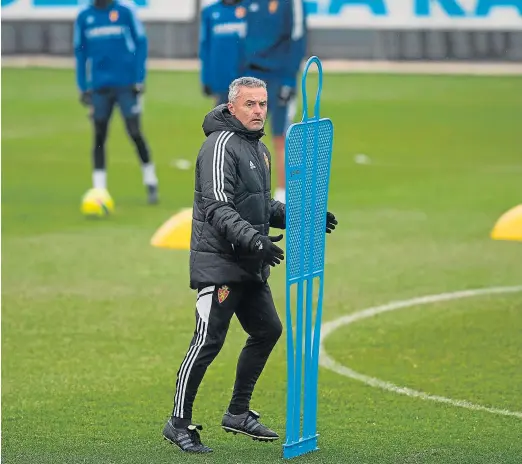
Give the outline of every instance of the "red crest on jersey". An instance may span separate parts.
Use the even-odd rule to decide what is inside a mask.
[[[239,19],[245,17],[247,12],[245,8],[241,6],[238,6],[235,10],[235,16]]]
[[[273,14],[277,11],[278,7],[278,2],[277,0],[273,0],[269,2],[269,11],[272,15]]]
[[[116,22],[118,20],[119,16],[118,11],[114,10],[111,10],[109,14],[109,18],[111,22]]]

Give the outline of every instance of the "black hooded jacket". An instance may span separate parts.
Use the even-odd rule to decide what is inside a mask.
[[[226,105],[220,105],[206,115],[202,127],[207,138],[201,148],[197,158],[190,255],[190,287],[196,288],[206,285],[218,285],[235,282],[250,281],[266,281],[269,275],[269,267],[253,252],[253,246],[260,234],[267,235],[270,227],[285,229],[285,205],[271,198],[271,157],[267,148],[260,140],[264,131],[248,131],[229,111]]]

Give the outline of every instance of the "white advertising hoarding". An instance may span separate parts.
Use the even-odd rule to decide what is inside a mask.
[[[308,13],[308,23],[311,28],[413,29],[447,29],[522,30],[522,0],[305,0]]]
[[[410,29],[447,29],[522,30],[522,0],[304,0],[308,14],[308,24],[310,28]],[[91,0],[2,0],[2,19],[11,20],[56,20],[73,19],[81,6]],[[139,12],[139,16],[145,21],[190,21],[195,19],[197,8],[197,0],[134,0]],[[249,2],[250,7],[254,8],[253,4],[271,1],[288,2],[294,0],[259,0]],[[203,4],[212,3],[221,0],[203,0]]]
[[[1,12],[2,20],[67,20],[74,19],[80,8],[91,0],[2,0],[2,8]],[[138,10],[140,18],[145,21],[190,21],[194,19],[196,15],[196,0],[131,0],[136,6]]]

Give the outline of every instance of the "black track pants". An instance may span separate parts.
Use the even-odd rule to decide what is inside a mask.
[[[173,418],[192,419],[192,407],[199,386],[208,367],[217,355],[224,343],[232,315],[236,315],[243,328],[249,336],[238,360],[234,389],[230,405],[230,409],[239,413],[249,409],[249,403],[256,383],[272,350],[282,333],[282,325],[275,308],[271,292],[267,283],[246,282],[219,286],[209,286],[198,289],[196,308],[196,328],[187,353],[178,371],[174,401]]]

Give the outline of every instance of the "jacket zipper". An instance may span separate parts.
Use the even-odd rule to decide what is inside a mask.
[[[266,174],[265,163],[263,159],[261,157],[259,151],[259,144],[260,146],[259,140],[256,147],[256,157],[262,172],[263,182],[263,190],[262,188],[264,203],[263,201],[264,207],[264,216],[262,217],[266,218],[267,216],[265,194],[266,196]],[[265,232],[267,236],[268,234],[268,230]]]

